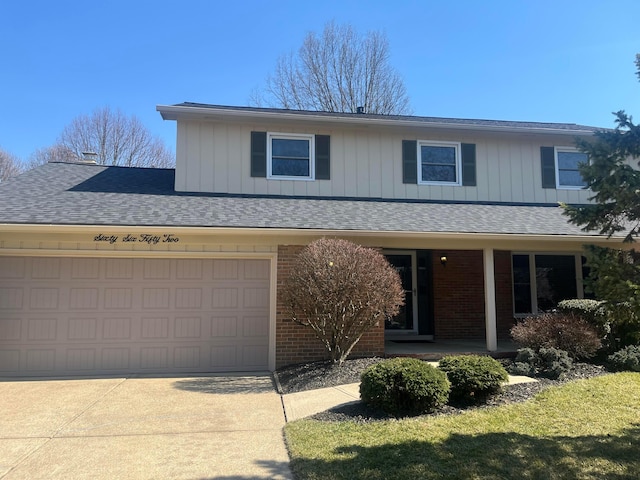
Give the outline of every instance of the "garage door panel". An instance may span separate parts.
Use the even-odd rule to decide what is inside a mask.
[[[4,376],[36,375],[158,373],[263,370],[268,368],[269,330],[269,260],[64,258],[0,257],[0,374]]]
[[[30,372],[54,372],[56,365],[56,348],[32,348],[27,350],[26,355],[26,369]]]
[[[170,259],[166,259],[160,260],[157,259],[153,260],[147,259],[143,260],[144,264],[143,271],[143,279],[148,280],[171,279],[172,271],[172,263],[173,263]]]
[[[128,279],[133,279],[134,263],[134,259],[105,259],[106,266],[105,269],[105,279],[117,279],[121,280]]]
[[[5,287],[0,289],[0,311],[5,310],[5,311],[14,310],[22,310],[24,303],[24,288],[19,288]]]
[[[236,337],[238,330],[238,316],[217,316],[210,319],[210,337],[215,338]]]
[[[98,318],[91,318],[83,317],[81,318],[69,318],[67,323],[66,338],[69,341],[80,341],[95,340],[97,339],[98,323]]]
[[[99,278],[100,270],[100,259],[90,258],[78,258],[72,259],[71,270],[71,279],[77,279],[82,280],[95,279]]]
[[[96,349],[92,348],[68,348],[66,352],[66,370],[73,372],[92,372],[96,370]]]
[[[214,264],[212,280],[237,280],[239,277],[239,266],[240,260],[234,260],[231,259],[227,260],[219,260]]]
[[[257,260],[248,260],[243,263],[244,268],[243,273],[244,271],[243,279],[248,280],[268,280],[270,275],[269,266],[268,262]]]
[[[12,373],[16,372],[20,370],[20,360],[21,350],[18,348],[5,348],[0,350],[0,372],[5,373]]]
[[[262,345],[246,345],[242,347],[243,364],[249,367],[257,367],[261,365],[263,357],[268,354],[268,348],[261,344]]]
[[[143,317],[141,320],[141,340],[152,340],[156,341],[159,339],[168,339],[169,335],[169,317]]]
[[[69,310],[95,310],[99,308],[99,300],[100,296],[98,288],[83,288],[71,287],[69,293]]]

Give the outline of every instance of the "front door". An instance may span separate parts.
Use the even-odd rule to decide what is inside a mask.
[[[416,301],[416,256],[415,252],[392,251],[384,251],[385,256],[391,265],[398,271],[405,294],[405,304],[401,308],[399,314],[392,318],[388,318],[385,323],[385,328],[388,333],[418,333],[418,328]]]

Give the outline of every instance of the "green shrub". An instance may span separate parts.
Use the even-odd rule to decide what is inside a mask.
[[[488,356],[470,355],[446,356],[440,361],[439,368],[446,373],[451,385],[451,398],[461,400],[481,400],[494,393],[500,391],[502,384],[508,380],[508,373],[498,361]]]
[[[570,370],[573,365],[573,361],[565,351],[550,347],[551,348],[542,347],[537,352],[530,348],[519,349],[515,358],[514,364],[510,369],[511,373],[517,375],[538,376],[553,379],[557,379]]]
[[[518,350],[517,354],[514,360],[514,364],[509,369],[510,373],[516,375],[537,376],[537,366],[539,363],[539,359],[537,354],[532,348],[523,348]]]
[[[542,348],[553,348],[565,351],[574,359],[584,359],[593,357],[602,345],[598,331],[585,320],[571,313],[546,313],[527,318],[511,328],[511,336],[520,346],[538,351]]]
[[[607,317],[607,313],[604,301],[589,299],[569,299],[560,301],[557,306],[557,310],[562,313],[571,314],[583,319],[596,328],[601,336],[606,335],[610,330],[610,326]]]
[[[361,375],[360,395],[363,402],[394,416],[413,415],[433,412],[447,403],[450,389],[450,384],[444,372],[423,361],[413,358],[394,358],[377,363],[367,368]]]
[[[630,345],[616,352],[608,357],[608,369],[615,371],[631,371],[640,372],[640,345]]]

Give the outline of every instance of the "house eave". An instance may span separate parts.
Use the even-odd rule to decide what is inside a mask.
[[[107,231],[114,234],[125,234],[134,232],[156,234],[169,232],[178,235],[211,235],[227,237],[235,237],[258,236],[263,238],[292,237],[302,238],[331,237],[393,238],[416,239],[458,240],[490,242],[507,240],[511,242],[543,242],[583,244],[614,244],[619,247],[623,244],[624,238],[620,236],[608,238],[602,235],[525,234],[519,233],[463,232],[402,231],[380,230],[312,229],[261,228],[249,227],[185,226],[157,225],[76,225],[54,224],[6,224],[0,224],[0,233],[22,233],[29,234],[53,232],[71,234],[93,234]]]
[[[156,109],[161,115],[164,120],[173,120],[230,121],[237,120],[275,122],[288,122],[339,125],[357,127],[377,127],[422,128],[461,131],[469,131],[503,133],[521,133],[572,136],[592,136],[594,131],[582,129],[556,128],[550,125],[544,127],[524,125],[519,126],[494,124],[488,125],[469,123],[453,123],[444,118],[433,121],[391,118],[350,115],[348,116],[323,112],[316,114],[306,111],[304,113],[288,110],[268,111],[270,110],[217,108],[213,106],[157,105]]]

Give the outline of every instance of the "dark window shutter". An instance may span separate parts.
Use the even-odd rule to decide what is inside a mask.
[[[402,155],[403,177],[403,183],[408,184],[417,184],[417,172],[418,168],[417,161],[417,141],[413,140],[402,140]]]
[[[266,153],[267,149],[267,136],[266,132],[251,132],[251,177],[267,177],[267,157]]]
[[[315,135],[315,180],[330,180],[330,135]]]
[[[461,144],[462,176],[462,186],[476,186],[476,144]]]
[[[555,167],[555,156],[554,147],[541,147],[541,156],[542,178],[542,188],[556,188]]]

